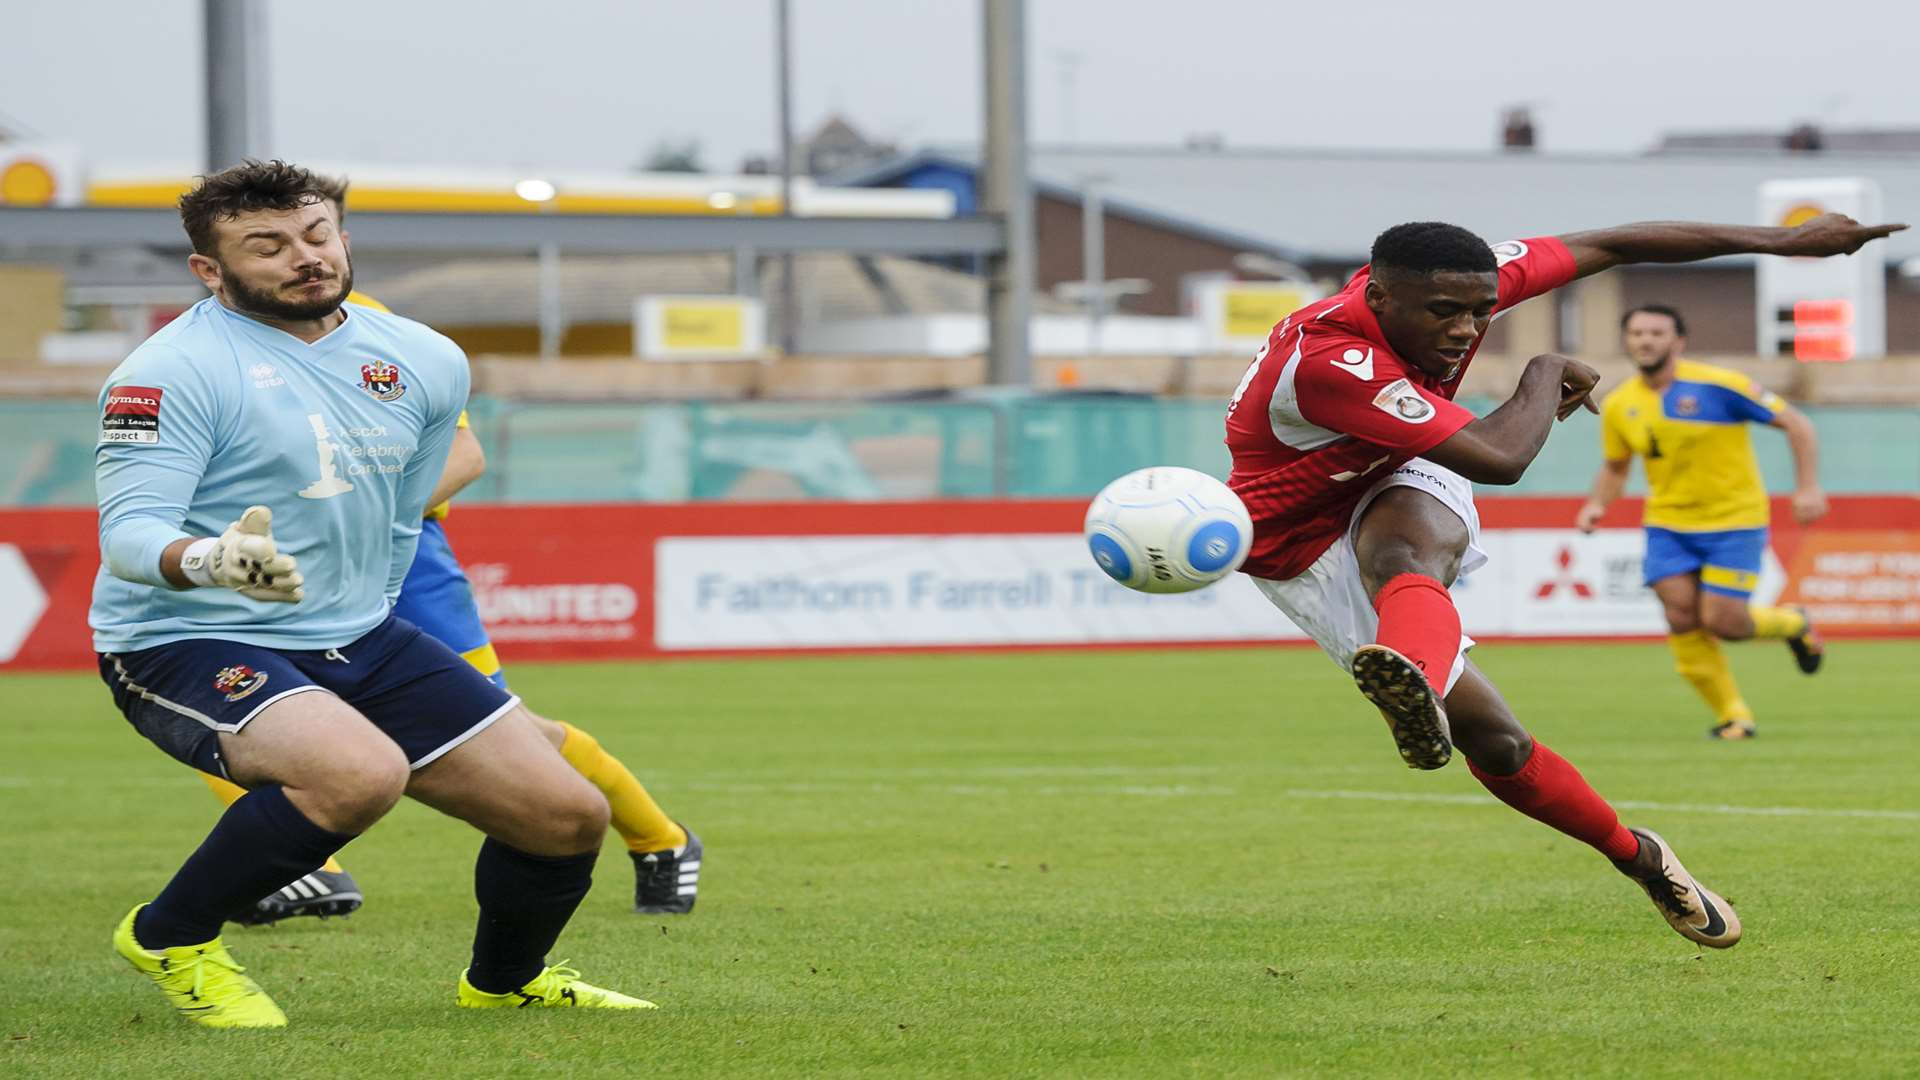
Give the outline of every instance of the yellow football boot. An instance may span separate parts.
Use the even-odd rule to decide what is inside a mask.
[[[275,1028],[287,1026],[286,1015],[258,985],[244,974],[245,969],[235,961],[219,937],[200,945],[148,950],[134,938],[134,922],[144,903],[130,911],[113,933],[114,949],[138,970],[151,978],[184,1020],[211,1028]]]
[[[658,1009],[654,1003],[581,982],[577,970],[566,967],[564,961],[559,965],[548,967],[518,990],[500,995],[481,991],[471,986],[464,971],[459,981],[457,1000],[458,1006],[471,1008],[575,1007],[625,1009]]]

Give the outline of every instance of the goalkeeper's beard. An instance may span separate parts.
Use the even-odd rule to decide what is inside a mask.
[[[341,307],[353,287],[353,271],[349,254],[345,261],[345,270],[338,282],[338,290],[325,297],[296,301],[282,298],[276,289],[255,290],[221,264],[222,284],[229,303],[243,313],[279,321],[294,322],[317,320],[331,315]]]

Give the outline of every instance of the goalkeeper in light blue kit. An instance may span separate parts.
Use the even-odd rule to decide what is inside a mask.
[[[102,394],[97,476],[103,561],[90,614],[102,676],[134,729],[181,762],[248,787],[158,896],[128,912],[112,936],[117,952],[154,981],[185,1019],[210,1027],[283,1027],[287,1018],[238,965],[219,939],[220,924],[264,895],[314,870],[407,794],[485,832],[474,876],[480,912],[469,969],[457,980],[456,1003],[473,1007],[575,1006],[649,1008],[651,1004],[582,982],[572,969],[547,966],[546,955],[587,890],[609,816],[606,801],[535,729],[517,700],[444,645],[391,614],[469,390],[466,359],[456,345],[418,322],[342,302],[352,287],[351,263],[336,212],[312,173],[280,162],[247,162],[206,178],[180,202],[194,272],[213,294],[157,333],[115,370]]]

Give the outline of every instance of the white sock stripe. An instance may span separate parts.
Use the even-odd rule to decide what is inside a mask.
[[[700,860],[683,861],[680,865],[681,872],[697,872],[701,865]]]
[[[697,890],[694,886],[682,885],[677,889],[677,895],[682,896],[690,896],[697,895]]]

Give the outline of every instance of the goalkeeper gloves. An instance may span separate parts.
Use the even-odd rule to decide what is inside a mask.
[[[181,572],[197,587],[217,586],[231,589],[258,601],[298,603],[304,596],[303,579],[292,556],[278,552],[270,530],[272,512],[265,506],[251,506],[217,538],[202,538],[189,545],[181,557]]]

